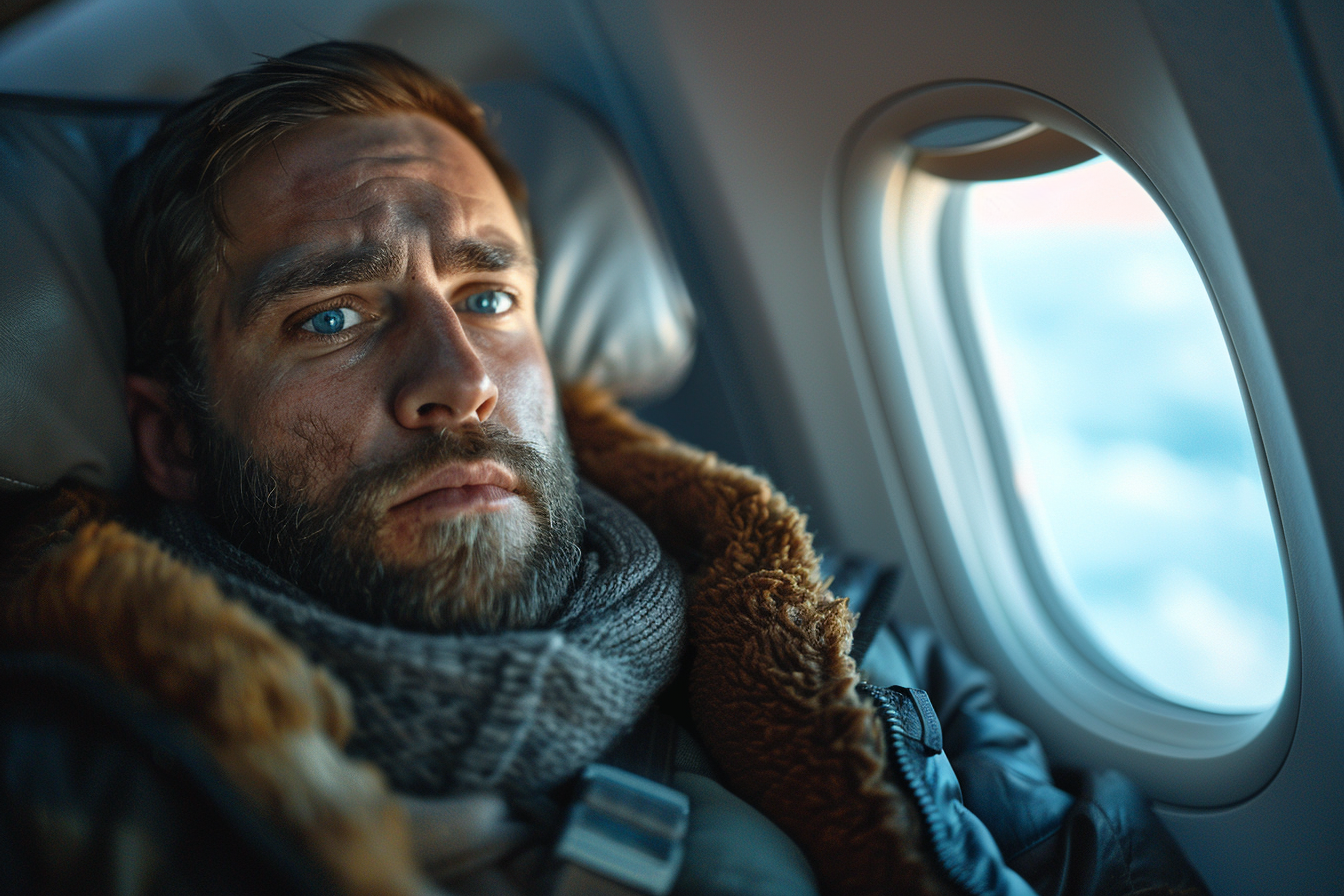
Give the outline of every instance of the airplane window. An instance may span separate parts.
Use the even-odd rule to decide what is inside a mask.
[[[1119,165],[1103,156],[1059,171],[1030,177],[957,184],[948,196],[961,227],[944,230],[944,239],[959,243],[964,280],[962,322],[988,373],[981,400],[993,402],[1001,433],[1024,548],[1036,551],[1056,613],[1121,675],[1167,699],[1211,711],[1246,712],[1272,706],[1282,694],[1289,663],[1289,621],[1277,544],[1239,386],[1212,303],[1184,244],[1150,195]]]

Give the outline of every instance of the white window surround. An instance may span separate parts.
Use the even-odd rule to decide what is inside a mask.
[[[922,541],[960,640],[997,675],[1007,703],[1045,736],[1057,760],[1112,765],[1133,775],[1153,797],[1171,804],[1198,807],[1229,805],[1251,796],[1272,779],[1290,745],[1297,717],[1300,684],[1292,557],[1280,533],[1280,552],[1285,557],[1292,655],[1284,694],[1275,708],[1241,715],[1207,712],[1162,700],[1128,681],[1092,644],[1052,612],[1037,559],[1022,551],[1011,502],[1006,499],[997,465],[994,428],[982,420],[963,346],[946,297],[946,242],[940,237],[950,182],[910,167],[915,153],[903,140],[923,127],[956,118],[1004,117],[1033,122],[1066,135],[1116,160],[1150,191],[1189,245],[1190,239],[1148,177],[1126,152],[1079,116],[1042,96],[1007,85],[962,83],[918,90],[886,104],[859,127],[845,154],[835,193],[833,230],[853,315],[865,354],[855,371],[869,379],[878,399],[868,422],[878,443],[889,446],[902,472],[920,532],[901,534]],[[1281,508],[1268,470],[1301,462],[1296,456],[1265,458],[1254,413],[1250,420],[1276,528],[1282,514],[1310,515],[1315,508]],[[1233,334],[1261,325],[1244,315],[1231,321],[1211,288],[1219,318]],[[1236,350],[1233,338],[1233,365],[1241,377],[1246,360]]]
[[[1287,669],[1289,637],[1282,565],[1254,445],[1249,441],[1244,396],[1232,371],[1223,332],[1187,249],[1144,187],[1106,156],[1050,173],[1008,181],[947,181],[939,236],[941,286],[951,311],[1018,546],[1033,586],[1058,626],[1092,664],[1141,692],[1217,713],[1252,713],[1278,704]],[[1014,291],[1010,280],[994,284],[980,267],[976,214],[1004,215],[996,196],[1038,198],[1020,209],[1037,224],[1059,212],[1065,183],[1075,190],[1098,189],[1069,231],[1084,239],[1051,261],[1051,271],[1025,267],[998,270],[1035,294],[1070,298],[1052,311],[1057,325],[1099,351],[1096,357],[1045,341],[1027,349],[1024,332],[1012,333],[1013,303],[1036,301]],[[1094,414],[1118,399],[1110,426],[1138,426],[1129,437],[1191,476],[1201,476],[1210,494],[1200,494],[1178,477],[1161,494],[1176,503],[1160,511],[1151,504],[1113,503],[1117,478],[1100,463],[1104,443],[1118,450],[1119,428],[1084,435],[1066,392],[1044,410],[1035,389],[1055,389],[1066,381]],[[1131,229],[1146,209],[1155,228],[1131,261],[1150,273],[1159,246],[1172,251],[1170,276],[1186,286],[1166,292],[1150,276],[1141,283],[1110,267],[1107,281],[1086,282],[1097,272],[1087,263],[1075,269],[1073,288],[1064,294],[1053,280],[1085,257],[1101,263],[1110,249],[1138,250],[1118,232],[1098,243],[1091,216],[1120,217],[1115,203],[1128,210]],[[1125,401],[1136,395],[1150,413],[1166,401],[1210,402],[1199,406],[1240,431],[1206,435],[1226,452],[1243,449],[1240,483],[1225,452],[1207,469],[1172,442],[1172,429],[1158,426]],[[1097,562],[1141,576],[1181,564],[1194,591],[1170,587],[1161,606],[1154,602],[1153,581],[1131,581],[1123,620],[1107,618],[1093,588],[1106,588],[1087,567]],[[1040,426],[1047,420],[1076,434],[1093,465],[1068,488],[1069,499],[1058,490],[1063,474],[1043,459]],[[1184,353],[1179,370],[1206,378],[1182,381],[1172,352],[1178,344]],[[1138,363],[1136,336],[1143,327],[1142,344],[1154,350]],[[1140,288],[1150,301],[1162,295],[1160,316],[1154,305],[1138,306]],[[1081,543],[1073,526],[1106,537]],[[1191,613],[1201,604],[1209,619],[1192,626]],[[1108,315],[1105,327],[1085,323],[1093,312]],[[1057,251],[1059,247],[1028,243],[1024,251]],[[1174,508],[1197,515],[1175,525]],[[1144,381],[1150,371],[1166,369],[1161,382]],[[1105,344],[1131,349],[1107,356]],[[1258,503],[1258,509],[1233,502],[1233,496]],[[1048,368],[1056,374],[1038,382],[1032,378]],[[1224,546],[1213,557],[1205,553],[1213,542]],[[1105,544],[1106,561],[1090,553]],[[1218,512],[1199,509],[1219,499]],[[1112,193],[1097,188],[1101,182],[1114,184]],[[1125,512],[1147,514],[1142,524]],[[1257,605],[1268,615],[1251,620]],[[1089,379],[1105,368],[1104,382]],[[1217,648],[1206,640],[1221,632]],[[1123,371],[1133,361],[1144,369]]]

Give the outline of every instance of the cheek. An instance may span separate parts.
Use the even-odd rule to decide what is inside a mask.
[[[497,374],[491,374],[499,390],[499,408],[497,412],[502,423],[515,433],[540,443],[550,443],[558,425],[558,406],[552,374],[539,335],[496,365]]]
[[[378,410],[383,406],[378,394],[365,380],[346,371],[339,375],[278,377],[269,382],[259,381],[245,393],[249,409],[243,417],[248,442],[258,448],[258,452],[296,477],[313,498],[319,499],[333,493],[376,444],[379,429]]]

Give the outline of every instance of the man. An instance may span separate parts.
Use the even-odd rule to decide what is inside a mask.
[[[1199,882],[1133,790],[1116,778],[1087,779],[1077,800],[1054,788],[1032,735],[994,710],[985,678],[923,634],[881,635],[940,705],[947,741],[927,697],[877,668],[859,689],[850,649],[854,618],[826,591],[801,518],[766,482],[645,428],[593,390],[572,390],[562,415],[534,314],[536,272],[522,185],[490,141],[479,111],[458,92],[384,49],[323,43],[227,78],[172,115],[120,177],[108,226],[108,252],[126,308],[130,354],[126,401],[146,494],[109,512],[94,495],[67,493],[55,502],[28,576],[11,590],[0,632],[7,647],[60,651],[100,668],[193,734],[166,733],[109,697],[88,698],[130,733],[25,708],[7,761],[31,787],[10,787],[9,853],[32,887],[235,890],[301,886],[306,861],[341,890],[410,893],[438,884],[459,892],[653,892],[613,860],[622,843],[674,874],[678,893],[1031,893],[1018,869],[1038,887],[1069,893],[1195,890]],[[88,743],[100,766],[125,769],[133,790],[65,786],[78,774],[34,745]],[[597,789],[613,847],[582,857],[565,848]],[[610,764],[664,781],[690,797],[689,830],[676,821],[677,794],[598,768]],[[41,794],[53,786],[86,795],[63,803],[73,821],[53,825]],[[147,739],[186,769],[134,750]],[[948,754],[966,771],[967,813]],[[190,757],[193,737],[210,752],[209,769]],[[280,840],[250,827],[259,815]]]

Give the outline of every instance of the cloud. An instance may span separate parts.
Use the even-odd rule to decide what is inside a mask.
[[[1205,708],[1243,711],[1270,706],[1281,696],[1287,671],[1288,639],[1287,622],[1247,610],[1192,569],[1172,566],[1157,572],[1145,593],[1136,594],[1130,607],[1086,610],[1098,641],[1124,670],[1160,695]]]
[[[1206,289],[1184,244],[1144,189],[1115,163],[1103,159],[1037,178],[978,184],[970,189],[965,249],[976,320],[995,329],[986,352],[1015,451],[1014,487],[1035,520],[1043,551],[1067,570],[1060,587],[1099,645],[1133,676],[1163,694],[1194,704],[1243,709],[1278,698],[1287,668],[1288,616],[1276,539],[1230,356]]]

